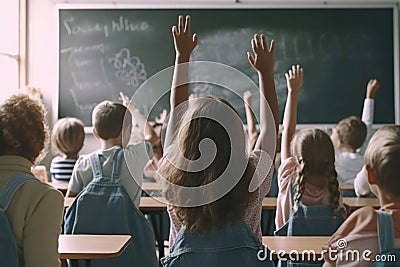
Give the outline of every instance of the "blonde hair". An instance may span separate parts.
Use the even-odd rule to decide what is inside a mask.
[[[400,197],[400,182],[399,178],[400,170],[400,126],[396,125],[385,126],[376,131],[369,143],[365,153],[365,159],[366,165],[372,168],[375,174],[378,186],[390,197],[396,198]]]
[[[297,169],[297,174],[294,181],[296,188],[294,199],[295,202],[294,207],[296,211],[305,189],[305,180],[308,175],[318,175],[326,178],[329,190],[332,209],[335,217],[339,209],[339,203],[340,195],[339,186],[337,178],[337,174],[335,168],[335,154],[332,142],[328,134],[319,129],[306,129],[298,132],[294,137],[291,144],[291,153],[296,159],[298,164]]]
[[[24,157],[32,162],[39,161],[44,157],[48,139],[48,126],[45,119],[46,113],[45,107],[39,102],[30,98],[26,95],[21,94],[17,95],[14,95],[7,99],[0,108],[0,155],[16,155]]]
[[[246,149],[244,132],[241,125],[237,127],[237,133],[242,135],[240,137],[243,143],[232,143],[230,136],[222,124],[206,116],[212,114],[216,114],[222,110],[221,105],[228,106],[233,110],[235,109],[225,100],[207,97],[196,99],[196,104],[187,111],[186,115],[190,119],[188,123],[183,126],[179,139],[179,146],[170,146],[180,150],[184,157],[189,160],[197,160],[200,156],[200,142],[205,139],[211,139],[214,143],[216,147],[216,154],[212,163],[203,170],[191,172],[183,170],[164,160],[160,170],[162,176],[173,184],[188,187],[199,187],[210,183],[216,180],[225,170],[231,158],[231,153],[240,154],[246,157]],[[213,228],[222,228],[228,223],[242,219],[244,215],[244,211],[248,204],[250,193],[248,189],[252,175],[253,170],[253,166],[248,160],[245,172],[238,182],[226,195],[211,203],[195,207],[184,207],[174,206],[173,209],[181,223],[191,232],[204,233]],[[163,193],[166,199],[173,199],[179,196],[179,192],[170,188],[167,184]],[[179,153],[175,151],[171,151],[172,157]],[[228,115],[233,117],[234,112]],[[235,123],[234,119],[231,123]]]
[[[82,149],[85,137],[84,128],[82,121],[76,118],[63,118],[57,121],[53,128],[51,139],[53,153],[58,154],[62,154],[67,156],[67,158],[76,159],[80,150]]]

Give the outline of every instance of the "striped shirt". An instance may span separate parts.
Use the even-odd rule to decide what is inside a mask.
[[[69,181],[71,177],[76,160],[72,159],[66,159],[62,157],[58,156],[54,158],[53,157],[50,168],[50,173],[52,174],[52,178],[53,180],[62,181]]]

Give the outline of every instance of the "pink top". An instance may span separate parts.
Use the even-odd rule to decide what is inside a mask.
[[[365,207],[354,211],[333,235],[324,249],[333,251],[329,257],[329,253],[325,253],[326,266],[370,266],[375,259],[377,254],[379,254],[379,248],[377,234],[377,216],[373,207]],[[400,203],[392,203],[382,207],[381,210],[388,211],[392,214],[395,230],[395,247],[400,248]],[[359,257],[355,254],[358,258],[354,259],[346,256],[352,254],[350,251],[358,251]],[[340,250],[336,254],[334,250]]]
[[[263,181],[259,187],[251,194],[248,206],[245,212],[245,222],[253,232],[260,242],[262,242],[261,221],[262,206],[262,202],[263,198],[267,195],[270,189],[274,167],[273,166],[269,169],[267,177]],[[175,241],[177,233],[178,233],[182,226],[182,225],[175,214],[171,206],[169,206],[168,211],[170,219],[170,227],[169,244],[171,248]],[[262,170],[254,173],[253,179],[258,180],[264,179],[259,175],[262,173],[266,173],[265,168],[269,167],[267,162],[259,161],[260,156],[259,151],[253,151],[250,156],[250,161],[254,162],[257,166],[257,170]]]
[[[278,183],[279,191],[277,199],[277,208],[275,220],[276,230],[280,229],[287,222],[289,218],[290,212],[292,208],[292,200],[291,185],[294,180],[296,176],[296,169],[297,163],[295,157],[289,157],[282,163],[278,170]],[[305,185],[305,189],[301,199],[304,204],[309,206],[318,205],[330,205],[330,194],[328,188],[320,188],[316,186],[309,184],[306,181]]]

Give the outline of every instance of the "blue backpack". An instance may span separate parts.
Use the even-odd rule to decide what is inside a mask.
[[[18,175],[11,178],[3,188],[0,193],[0,261],[2,266],[13,267],[19,267],[19,263],[17,246],[15,238],[11,228],[7,217],[5,213],[12,198],[15,192],[26,182],[32,180],[37,180],[33,176],[27,175]]]
[[[131,234],[132,240],[128,246],[120,256],[114,259],[92,260],[91,266],[95,267],[104,266],[122,267],[131,266],[156,267],[158,264],[155,249],[155,242],[153,230],[151,226],[140,211],[136,207],[130,198],[124,187],[120,184],[119,172],[123,154],[122,149],[115,154],[114,162],[111,177],[104,177],[102,173],[100,162],[98,155],[94,153],[90,156],[91,165],[94,179],[81,191],[65,215],[64,234]]]
[[[395,234],[394,227],[392,217],[390,213],[381,210],[377,210],[377,218],[378,232],[379,246],[380,252],[379,257],[380,261],[375,261],[371,267],[400,267],[400,248],[395,248],[394,245],[395,237],[394,232]]]

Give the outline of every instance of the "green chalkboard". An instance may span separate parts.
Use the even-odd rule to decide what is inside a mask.
[[[361,115],[366,83],[371,78],[378,78],[382,87],[376,96],[375,123],[395,123],[394,84],[393,8],[369,8],[263,9],[230,9],[59,9],[59,117],[74,116],[83,120],[86,125],[91,125],[91,111],[96,104],[105,99],[117,101],[121,90],[131,97],[145,81],[160,71],[173,65],[174,53],[171,27],[175,25],[179,14],[190,14],[192,18],[192,31],[199,35],[199,44],[191,60],[213,61],[231,66],[239,70],[257,82],[257,77],[247,60],[246,51],[250,51],[250,39],[254,33],[265,33],[268,39],[276,39],[275,79],[281,114],[286,100],[286,83],[284,74],[292,64],[301,64],[305,70],[304,84],[299,103],[298,121],[302,124],[330,124],[350,115]],[[171,76],[167,81],[143,94],[137,101],[143,112],[154,116],[164,108],[169,109],[167,94],[157,102],[158,98],[170,87]],[[201,95],[213,94],[228,98],[244,118],[244,107],[239,97],[247,88],[237,87],[235,94],[226,89],[210,84],[200,83],[192,85],[191,90]],[[204,76],[200,79],[207,79],[207,72],[190,74]],[[256,91],[254,108],[258,109]]]

